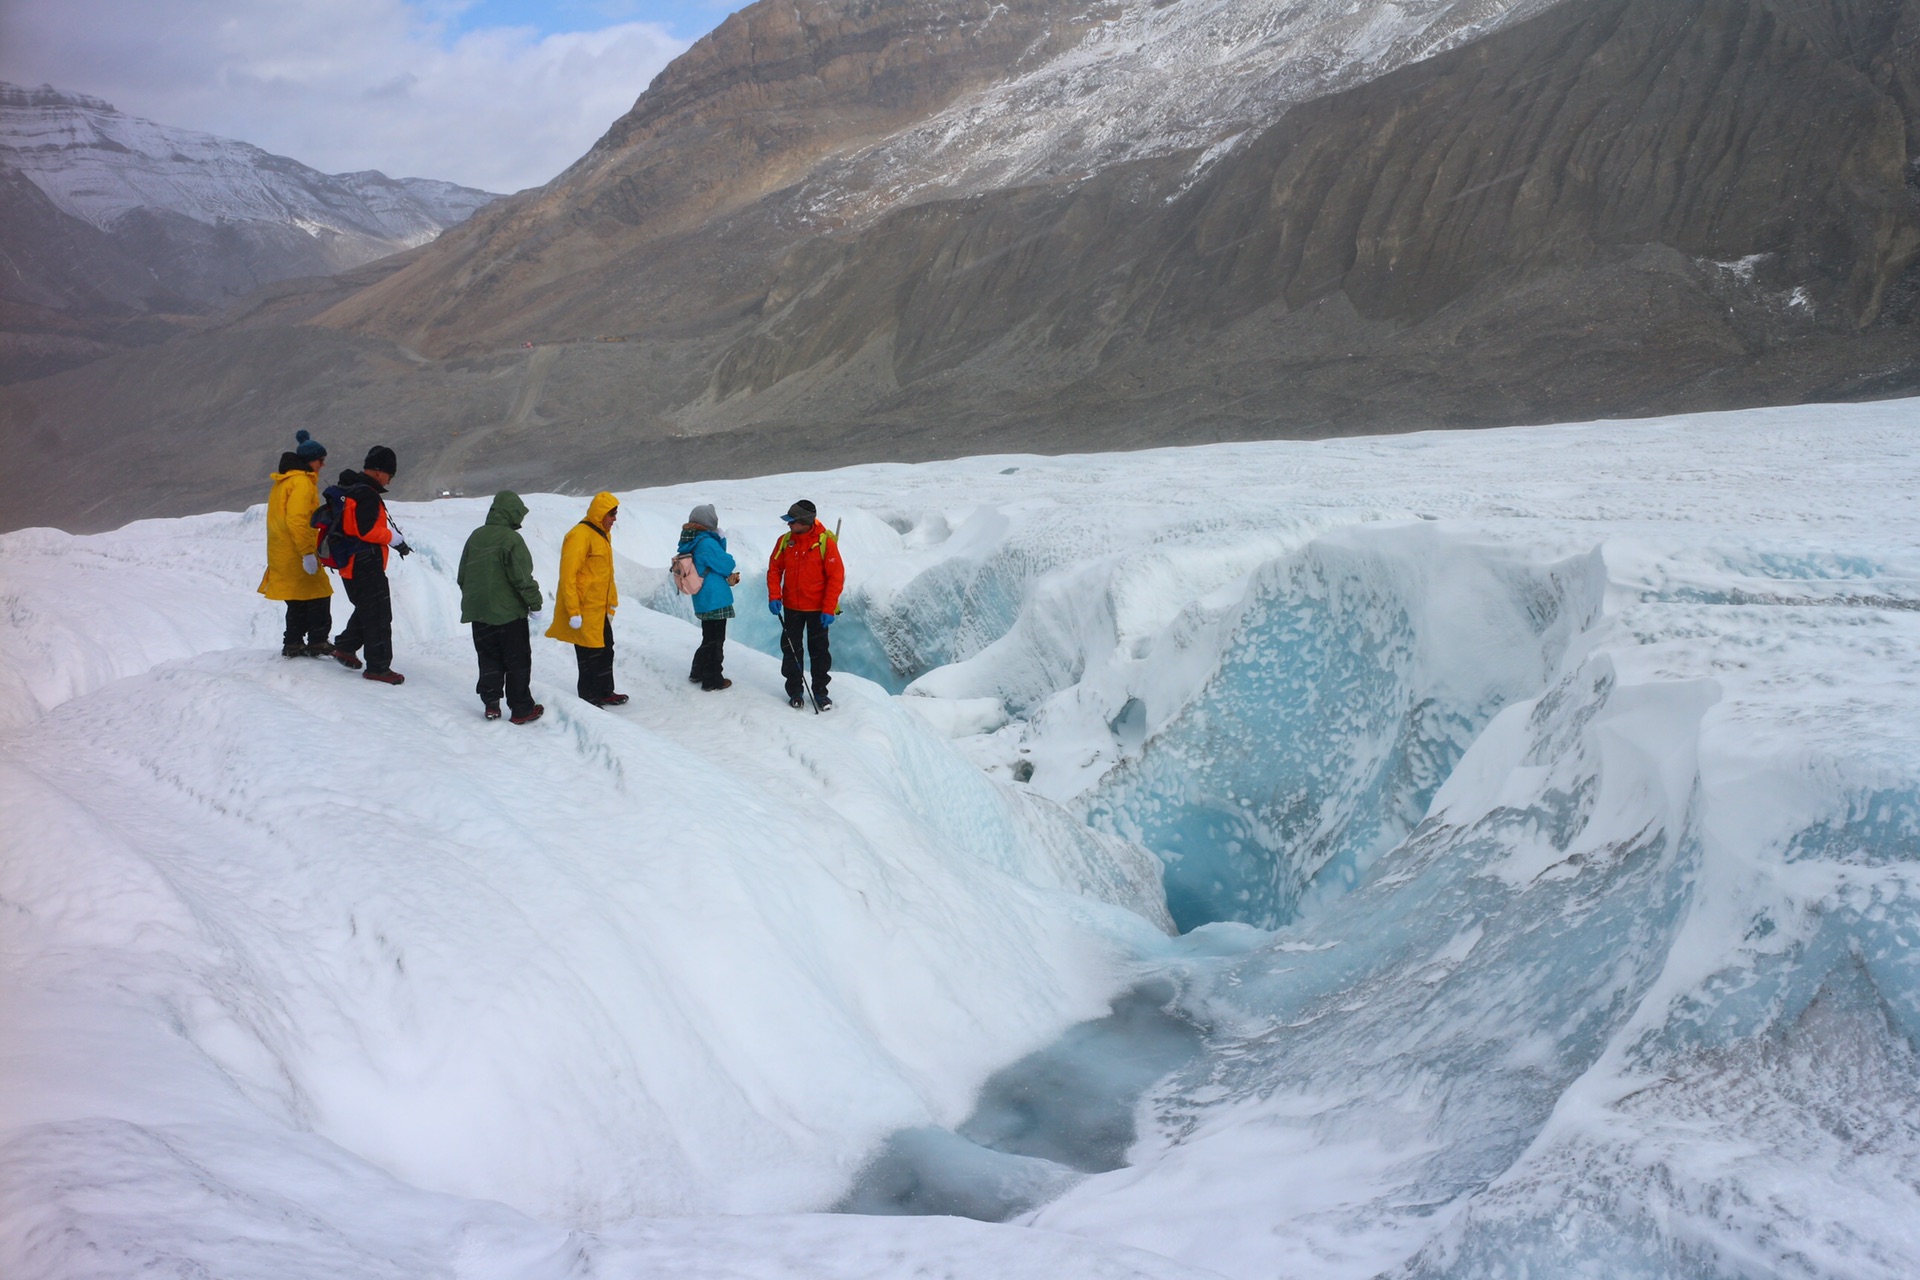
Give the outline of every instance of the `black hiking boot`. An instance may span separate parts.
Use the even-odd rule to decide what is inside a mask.
[[[804,708],[806,702],[801,696],[789,696],[788,704],[791,708],[798,709]]]
[[[283,658],[294,658],[306,656],[306,649],[304,645],[289,643],[283,643],[281,654]]]
[[[818,712],[824,712],[832,709],[834,704],[831,698],[824,694],[816,696],[815,705]]]

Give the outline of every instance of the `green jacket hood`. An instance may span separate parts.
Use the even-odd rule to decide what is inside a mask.
[[[496,494],[486,519],[485,524],[506,526],[515,529],[519,528],[528,512],[528,508],[518,495],[511,491],[503,490]]]

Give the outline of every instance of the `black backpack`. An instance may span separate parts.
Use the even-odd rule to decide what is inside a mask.
[[[316,555],[319,563],[326,568],[338,570],[352,557],[357,540],[343,533],[343,515],[344,491],[337,485],[330,485],[322,492],[323,502],[313,513],[310,524],[317,530]]]

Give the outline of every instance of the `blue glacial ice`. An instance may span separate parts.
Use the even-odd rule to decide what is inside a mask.
[[[1344,889],[1413,828],[1467,746],[1502,706],[1541,690],[1569,644],[1598,615],[1605,570],[1597,554],[1543,563],[1511,550],[1469,543],[1424,525],[1332,535],[1255,573],[1236,616],[1226,621],[1220,661],[1202,692],[1171,713],[1152,704],[1153,693],[1131,698],[1113,727],[1123,745],[1157,722],[1157,732],[1081,801],[1090,823],[1143,844],[1163,857],[1169,908],[1182,929],[1227,919],[1271,928],[1289,920],[1316,881]]]
[[[908,689],[957,702],[995,692],[1028,718],[972,744],[987,757],[1012,733],[1047,771],[1068,750],[1084,818],[1161,856],[1172,916],[1189,932],[1142,965],[1139,992],[1173,992],[1161,1022],[1129,1028],[1124,1006],[996,1075],[963,1125],[897,1136],[867,1168],[850,1208],[1002,1217],[1124,1241],[1239,1275],[1392,1276],[1898,1276],[1913,1269],[1920,1165],[1919,758],[1902,719],[1915,708],[1916,582],[1871,556],[1738,548],[1649,559],[1636,541],[1552,551],[1422,521],[1314,537],[1184,608],[1153,635],[1100,642],[1037,614],[1067,605],[1123,631],[1084,601],[1114,598],[1136,566],[1120,555],[1037,582],[1007,637]],[[1087,1157],[1130,1103],[1138,1137],[1120,1168]],[[1126,1062],[1166,1068],[1150,1082],[1126,1079]]]

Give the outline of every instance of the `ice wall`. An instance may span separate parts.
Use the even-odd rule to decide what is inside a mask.
[[[1236,614],[1209,637],[1218,659],[1202,691],[1175,708],[1156,704],[1168,691],[1149,681],[1130,699],[1114,728],[1124,736],[1129,718],[1158,728],[1080,802],[1090,823],[1146,845],[1165,858],[1169,906],[1183,929],[1222,919],[1273,927],[1289,919],[1316,876],[1341,890],[1411,830],[1472,739],[1502,706],[1542,688],[1571,639],[1591,624],[1599,608],[1606,573],[1598,554],[1555,562],[1419,524],[1332,534],[1254,573]]]
[[[1885,655],[1920,640],[1912,610],[1788,602],[1833,595],[1830,586],[1781,574],[1768,605],[1701,603],[1693,590],[1616,583],[1616,595],[1641,598],[1586,630],[1548,691],[1502,710],[1463,755],[1421,823],[1359,882],[1240,958],[1175,960],[1189,1003],[1213,1030],[1207,1053],[1169,1079],[1146,1105],[1131,1168],[1086,1179],[1029,1220],[1159,1250],[1236,1275],[1397,1276],[1893,1276],[1911,1272],[1920,1107],[1920,970],[1913,862],[1920,760],[1905,726],[1920,707],[1920,684],[1886,681]],[[1182,1191],[1203,1176],[1220,1190],[1201,1201]]]

